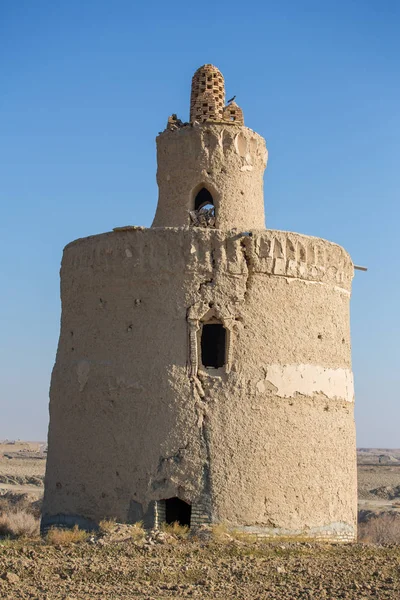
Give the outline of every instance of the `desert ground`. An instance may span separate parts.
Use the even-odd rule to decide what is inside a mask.
[[[164,532],[146,532],[131,526],[108,523],[96,534],[77,533],[75,537],[20,538],[0,537],[0,598],[5,600],[24,599],[71,600],[144,598],[150,600],[165,598],[270,599],[275,600],[318,599],[336,600],[340,598],[351,600],[381,599],[400,600],[400,544],[357,543],[348,545],[330,544],[313,544],[306,541],[281,540],[264,542],[220,529],[199,531],[195,536],[181,529],[173,530],[170,525]],[[43,490],[43,482],[46,459],[46,444],[39,442],[15,442],[5,441],[0,444],[0,512],[6,505],[19,504],[27,506],[37,515]],[[360,521],[366,523],[377,514],[393,515],[400,511],[400,450],[358,449],[359,510]]]
[[[20,492],[30,493],[39,496],[43,495],[43,483],[45,470],[47,445],[43,442],[33,442],[11,441],[0,441],[0,495],[6,490],[11,490],[17,493]]]

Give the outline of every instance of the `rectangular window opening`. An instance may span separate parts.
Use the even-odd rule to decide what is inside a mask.
[[[221,323],[211,323],[209,324],[203,324],[201,336],[201,357],[203,366],[207,368],[219,368],[225,366],[226,348],[226,330]]]

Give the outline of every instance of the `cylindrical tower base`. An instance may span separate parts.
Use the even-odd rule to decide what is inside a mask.
[[[62,317],[60,341],[51,386],[49,446],[43,513],[43,527],[56,523],[94,525],[107,516],[126,522],[144,521],[149,528],[183,510],[191,525],[220,522],[262,535],[298,535],[341,541],[354,540],[356,529],[356,473],[352,375],[350,357],[349,302],[353,266],[347,253],[339,246],[320,239],[279,231],[253,231],[251,236],[206,229],[131,229],[78,240],[66,247],[62,265]]]

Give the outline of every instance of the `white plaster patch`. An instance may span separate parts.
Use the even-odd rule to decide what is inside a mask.
[[[302,279],[301,280],[301,275],[305,276],[305,270],[302,271],[302,267],[300,265],[299,270],[300,277],[296,278],[297,277],[284,277],[289,284],[295,281],[300,281],[306,285],[327,285],[327,283],[326,282],[318,281],[313,281]],[[350,291],[335,285],[333,285],[332,288],[341,293],[349,297],[351,296],[351,292]]]
[[[77,375],[79,386],[79,391],[81,391],[82,392],[88,380],[88,378],[90,370],[90,363],[86,360],[80,360],[77,366]]]
[[[132,253],[130,249],[126,248],[125,251],[126,257],[130,258],[131,256],[132,258]]]
[[[285,365],[271,364],[267,368],[266,380],[273,384],[277,389],[276,394],[281,397],[294,397],[297,393],[310,396],[320,393],[324,394],[327,398],[344,400],[350,402],[354,402],[354,388],[353,375],[351,369],[332,369],[310,364],[290,365]]]

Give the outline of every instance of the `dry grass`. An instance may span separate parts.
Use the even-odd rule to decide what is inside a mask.
[[[120,538],[121,534],[126,536],[127,540],[129,537],[135,541],[139,541],[145,538],[146,534],[142,521],[130,525],[124,524],[118,524],[116,520],[110,519],[104,519],[99,524],[99,531],[102,536],[107,536],[111,539],[115,540]]]
[[[130,530],[131,536],[133,540],[138,541],[144,539],[145,535],[146,535],[146,531],[143,527],[143,523],[140,521],[131,526]]]
[[[233,539],[236,540],[251,544],[257,542],[257,535],[248,533],[247,532],[229,528],[226,524],[220,523],[212,527],[211,534],[211,538],[215,541],[224,543],[231,542]]]
[[[30,513],[24,510],[18,510],[13,512],[4,513],[0,515],[0,535],[18,537],[35,537],[39,535],[40,523],[39,519]]]
[[[360,541],[373,544],[394,543],[400,543],[400,516],[386,513],[376,516],[363,523],[359,524],[358,531],[358,536]]]
[[[75,543],[83,542],[87,540],[90,534],[87,531],[79,529],[80,528],[76,525],[71,529],[51,528],[47,534],[46,539],[49,544],[58,545],[69,545]]]
[[[40,518],[41,506],[41,499],[34,499],[26,494],[16,493],[9,491],[0,497],[0,514],[7,514],[13,512],[25,511],[34,515],[35,517]]]
[[[188,537],[189,533],[189,527],[185,525],[181,525],[177,522],[175,522],[171,524],[163,523],[161,525],[161,530],[165,532],[175,536],[180,539],[185,539]]]
[[[112,532],[115,529],[116,525],[116,520],[114,519],[102,519],[104,520],[100,521],[99,526],[100,533],[104,534],[108,534]]]
[[[220,523],[213,526],[212,525],[211,532],[211,537],[214,541],[221,542],[227,542],[231,541],[231,537],[230,532],[227,526],[223,523]]]
[[[234,529],[230,533],[231,537],[242,542],[250,544],[252,543],[256,543],[258,540],[257,535],[253,534],[247,532]]]

